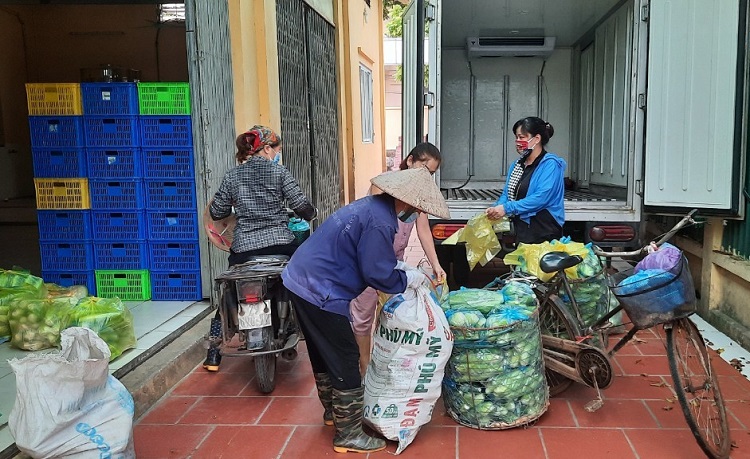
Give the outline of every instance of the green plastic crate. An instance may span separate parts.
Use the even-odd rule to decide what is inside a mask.
[[[96,270],[95,273],[97,297],[108,298],[117,297],[124,301],[136,301],[149,300],[151,297],[151,290],[149,270]]]
[[[141,115],[191,115],[190,92],[189,83],[138,83],[139,111]]]

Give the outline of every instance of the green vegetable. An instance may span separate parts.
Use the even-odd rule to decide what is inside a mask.
[[[60,333],[67,325],[69,312],[74,302],[70,298],[52,299],[27,299],[16,300],[11,306],[9,317],[10,330],[12,334],[11,343],[15,347],[26,350],[40,350],[59,346]]]
[[[109,299],[94,297],[87,297],[78,302],[71,310],[68,326],[86,327],[97,333],[107,344],[111,352],[110,361],[122,354],[126,350],[136,346],[136,338],[133,325],[133,315],[118,297]]]

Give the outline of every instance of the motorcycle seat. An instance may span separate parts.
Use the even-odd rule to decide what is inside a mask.
[[[289,261],[289,256],[283,255],[255,255],[257,256],[252,256],[248,258],[247,262],[285,262]]]

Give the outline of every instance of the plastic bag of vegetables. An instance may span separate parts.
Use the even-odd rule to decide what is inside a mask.
[[[11,305],[20,299],[31,299],[40,298],[44,295],[44,290],[29,284],[24,284],[18,287],[0,288],[0,343],[4,342],[10,339],[11,335],[9,320],[9,316]]]
[[[136,339],[132,314],[119,298],[108,299],[95,297],[87,297],[78,302],[71,310],[69,326],[89,328],[98,334],[100,338],[106,342],[110,350],[112,360],[136,345]]]
[[[445,314],[451,329],[454,335],[456,343],[462,342],[472,342],[481,340],[484,336],[484,329],[486,322],[485,316],[480,312],[474,309],[449,309]]]
[[[20,299],[11,305],[9,316],[9,322],[12,335],[11,344],[20,349],[35,351],[44,349],[58,347],[60,340],[60,332],[67,327],[71,308],[76,302],[69,298],[60,298],[58,299]]]
[[[564,237],[559,240],[546,241],[539,244],[519,244],[517,249],[504,257],[505,264],[519,266],[520,269],[533,275],[545,282],[550,280],[554,275],[554,273],[545,273],[539,268],[539,263],[543,255],[549,252],[558,251],[566,252],[571,255],[579,255],[585,258],[590,252],[590,248],[581,243],[571,241],[569,237]],[[576,279],[579,277],[576,267],[567,268],[566,272],[569,278]]]
[[[0,269],[0,287],[18,287],[24,285],[29,285],[36,288],[41,288],[43,281],[41,278],[31,275],[28,271],[15,267],[11,270]]]
[[[79,301],[87,296],[88,296],[88,290],[86,286],[80,285],[75,285],[68,287],[61,286],[53,283],[44,283],[47,290],[46,298],[70,298],[75,301]]]
[[[448,296],[448,309],[473,309],[485,314],[500,306],[505,302],[505,298],[502,292],[482,289],[477,289],[462,287],[459,290],[450,292]]]

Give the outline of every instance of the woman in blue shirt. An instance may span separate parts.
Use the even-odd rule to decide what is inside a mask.
[[[285,287],[290,291],[296,314],[305,337],[319,395],[324,408],[324,424],[335,425],[334,450],[338,452],[364,452],[382,450],[385,446],[384,440],[368,436],[362,430],[364,388],[360,377],[359,350],[351,325],[350,302],[368,287],[391,294],[400,293],[430,281],[420,270],[400,270],[393,245],[399,222],[412,222],[422,212],[445,218],[451,217],[447,206],[429,170],[422,167],[381,174],[370,181],[385,194],[368,196],[353,202],[334,213],[297,249],[282,275]]]
[[[507,215],[514,224],[517,243],[533,244],[561,238],[564,221],[564,175],[566,164],[564,160],[553,153],[547,152],[544,147],[555,132],[553,127],[538,117],[527,117],[516,122],[513,127],[519,159],[511,164],[508,170],[506,183],[502,194],[492,207],[485,210],[490,219],[498,219]]]

